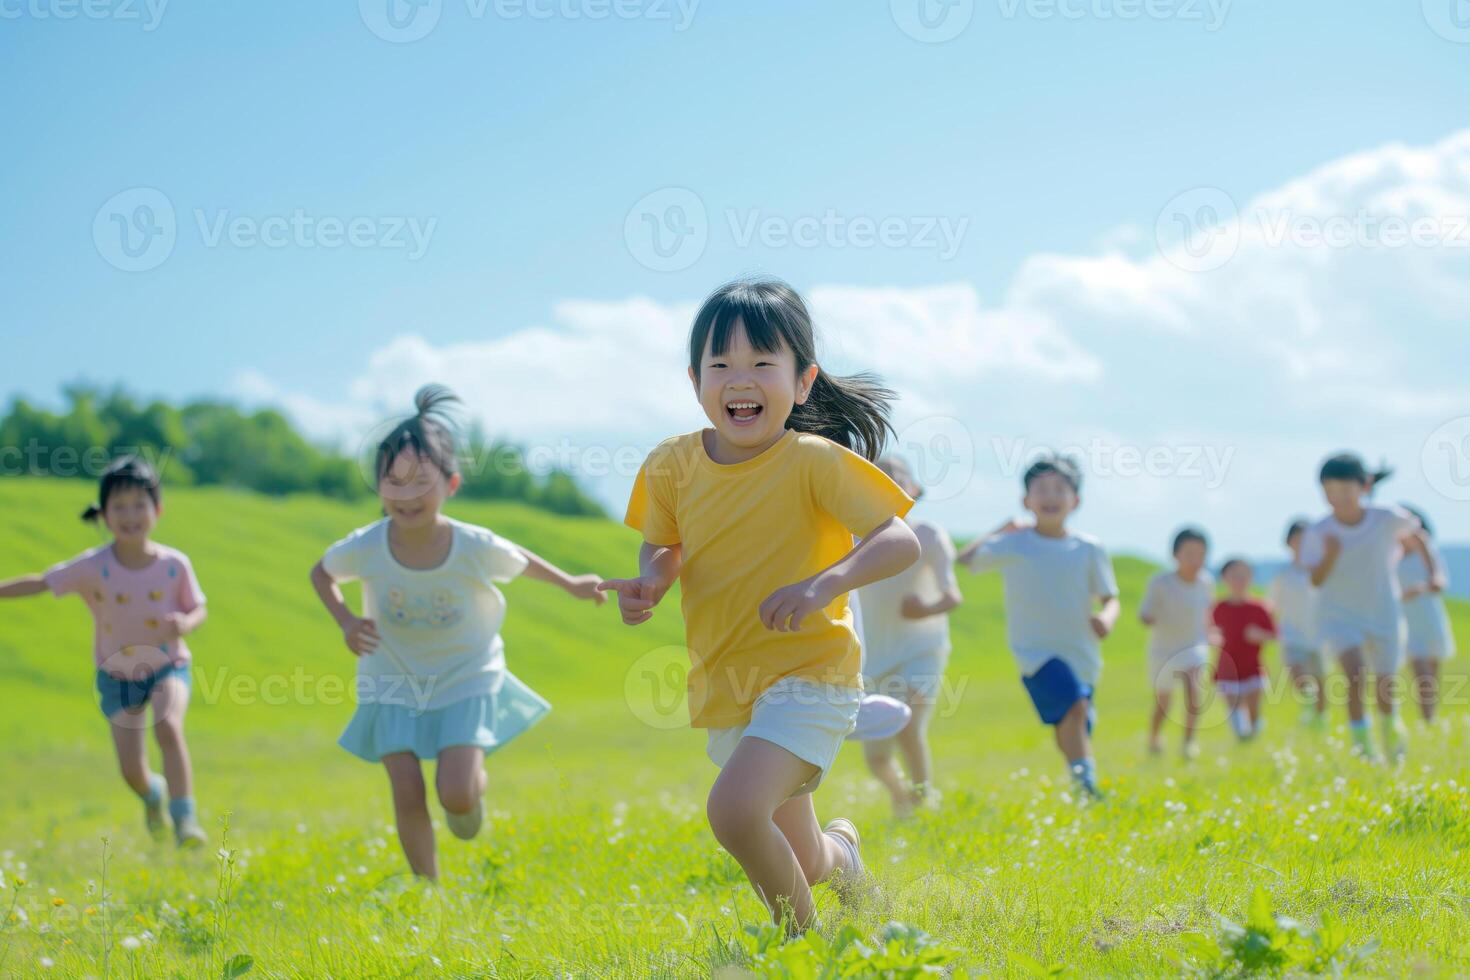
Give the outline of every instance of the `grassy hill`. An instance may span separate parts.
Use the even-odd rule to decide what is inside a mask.
[[[209,598],[210,620],[196,636],[194,696],[188,723],[203,821],[217,836],[228,813],[230,865],[210,850],[182,854],[145,838],[138,806],[116,776],[107,729],[94,704],[88,616],[79,600],[44,596],[0,604],[4,792],[0,796],[0,897],[17,901],[0,938],[0,972],[84,974],[219,976],[230,956],[251,954],[261,975],[705,976],[722,966],[760,963],[740,925],[761,920],[758,903],[704,824],[703,799],[716,771],[704,757],[702,733],[667,726],[650,698],[682,630],[673,596],[643,628],[623,628],[613,607],[593,608],[529,580],[509,584],[506,641],[510,668],[555,705],[548,719],[488,762],[490,823],[469,845],[440,834],[443,886],[426,890],[405,882],[384,774],[334,744],[349,715],[353,660],[311,591],[306,573],[330,542],[375,517],[375,506],[200,489],[167,492],[158,539],[190,554]],[[1111,798],[1085,809],[1070,801],[1049,732],[1036,723],[1005,650],[998,580],[961,575],[967,601],[954,615],[955,656],[933,732],[943,809],[897,824],[852,747],[816,797],[820,816],[852,815],[883,888],[880,902],[849,914],[821,895],[827,930],[849,922],[870,936],[892,918],[924,929],[970,973],[1024,971],[1028,962],[1071,964],[1078,974],[1173,975],[1189,947],[1182,933],[1215,933],[1215,913],[1244,916],[1253,887],[1265,886],[1279,910],[1312,923],[1328,912],[1354,941],[1381,940],[1369,972],[1457,975],[1470,971],[1465,881],[1470,879],[1470,728],[1463,654],[1446,679],[1453,702],[1434,731],[1417,731],[1409,766],[1396,772],[1347,759],[1340,730],[1315,740],[1294,729],[1295,706],[1279,696],[1262,741],[1236,747],[1213,705],[1199,762],[1147,758],[1142,749],[1150,694],[1143,675],[1143,634],[1133,615],[1150,567],[1125,557],[1116,561],[1126,616],[1106,647],[1096,752]],[[0,480],[0,578],[40,570],[103,540],[77,520],[87,489],[75,482]],[[571,570],[631,574],[635,535],[604,519],[558,517],[516,505],[452,504],[451,515],[490,527]],[[1470,607],[1453,605],[1461,646],[1470,644]]]

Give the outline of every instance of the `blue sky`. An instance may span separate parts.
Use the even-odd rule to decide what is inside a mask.
[[[1402,471],[1393,493],[1430,508],[1449,538],[1470,539],[1458,471],[1431,472],[1438,438],[1447,465],[1465,464],[1460,422],[1470,410],[1462,298],[1470,291],[1470,249],[1460,249],[1454,220],[1468,212],[1464,172],[1470,12],[1455,0],[1365,5],[1188,0],[980,0],[928,7],[956,37],[936,44],[910,36],[918,0],[788,3],[760,0],[442,0],[394,9],[428,34],[405,44],[382,38],[388,1],[230,4],[120,0],[0,1],[0,126],[6,134],[2,393],[57,404],[60,385],[80,377],[174,398],[219,394],[286,405],[309,430],[349,438],[433,375],[452,382],[489,427],[534,442],[640,446],[701,421],[680,376],[678,345],[690,304],[734,274],[776,273],[816,296],[829,366],[885,372],[905,396],[902,426],[958,427],[980,462],[929,508],[959,532],[989,526],[1015,509],[1012,448],[1055,444],[1160,450],[1175,471],[1152,477],[1099,476],[1081,522],[1121,548],[1157,553],[1175,524],[1202,520],[1225,548],[1269,551],[1290,512],[1317,509],[1310,464],[1343,445],[1392,458]],[[1439,219],[1436,245],[1374,249],[1367,233],[1326,252],[1245,235],[1226,268],[1180,270],[1155,228],[1182,192],[1187,214],[1200,215],[1197,188],[1219,189],[1236,209],[1329,222],[1358,212]],[[116,223],[161,200],[175,221],[173,246],[124,272]],[[680,217],[697,222],[701,247],[659,270],[637,229]],[[1190,452],[1229,460],[1219,480],[1183,474]],[[824,216],[835,230],[809,248],[785,240]],[[625,490],[628,474],[609,472],[587,482],[611,501]],[[895,228],[892,244],[865,244],[862,222]],[[331,223],[359,228],[361,245],[332,244]],[[946,345],[977,339],[966,358],[944,357]],[[258,242],[297,220],[279,247]],[[693,200],[704,216],[661,207]]]

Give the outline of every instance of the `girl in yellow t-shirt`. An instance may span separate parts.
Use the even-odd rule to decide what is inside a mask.
[[[859,646],[847,600],[848,591],[899,573],[919,558],[919,541],[901,519],[913,501],[873,464],[889,431],[888,404],[893,394],[870,376],[831,377],[817,366],[811,317],[799,295],[784,282],[761,280],[727,284],[704,301],[691,330],[689,377],[712,428],[670,438],[650,453],[637,478],[624,521],[643,534],[638,578],[605,581],[600,587],[617,593],[624,623],[643,624],[674,581],[679,579],[691,665],[688,683],[692,725],[708,729],[708,755],[722,769],[708,797],[707,814],[716,839],[738,860],[776,920],[799,932],[813,920],[811,885],[831,879],[844,898],[865,878],[857,831],[847,819],[818,824],[810,795],[853,728],[862,696]]]

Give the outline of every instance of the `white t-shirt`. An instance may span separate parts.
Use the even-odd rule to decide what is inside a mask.
[[[1408,631],[1411,650],[1428,649],[1446,650],[1452,653],[1454,649],[1454,638],[1448,619],[1448,614],[1441,594],[1425,592],[1403,602],[1403,611]],[[1427,568],[1420,554],[1412,553],[1404,556],[1397,568],[1402,589],[1426,585],[1429,579]],[[1434,556],[1442,578],[1447,586],[1448,576],[1443,558],[1431,542],[1429,547]]]
[[[1316,588],[1311,584],[1311,572],[1301,565],[1291,564],[1281,570],[1273,579],[1269,589],[1269,597],[1273,606],[1281,643],[1284,648],[1315,650],[1318,646],[1316,623]]]
[[[1318,589],[1318,622],[1349,624],[1386,637],[1398,634],[1401,611],[1400,589],[1397,576],[1397,565],[1402,555],[1401,537],[1418,528],[1418,522],[1402,509],[1369,506],[1357,525],[1347,526],[1330,515],[1314,524],[1304,535],[1301,552],[1303,565],[1314,569],[1324,557],[1324,535],[1332,534],[1340,540],[1342,547],[1332,571]]]
[[[1023,675],[1029,677],[1053,657],[1064,660],[1084,683],[1096,685],[1101,673],[1101,645],[1090,624],[1097,599],[1117,595],[1117,587],[1109,557],[1096,538],[1072,532],[1061,538],[1044,537],[1032,527],[992,537],[973,554],[969,566],[973,572],[1000,569],[1004,578],[1008,641]]]
[[[876,676],[914,656],[932,653],[947,653],[950,648],[948,615],[943,614],[917,619],[906,619],[901,612],[902,602],[907,595],[916,595],[925,603],[932,603],[957,586],[953,565],[956,552],[950,537],[942,528],[928,521],[910,519],[909,524],[921,544],[921,557],[898,575],[862,587],[857,592],[863,611],[862,633],[865,673]]]
[[[1173,570],[1158,573],[1149,582],[1139,611],[1139,615],[1153,619],[1149,641],[1149,654],[1156,658],[1168,658],[1184,651],[1199,648],[1208,648],[1209,642],[1207,623],[1214,600],[1215,582],[1208,572],[1201,570],[1193,582],[1186,582]]]
[[[321,561],[326,571],[337,581],[363,580],[363,617],[375,620],[381,640],[375,649],[358,660],[358,696],[359,702],[403,705],[420,710],[434,710],[457,701],[497,691],[505,671],[503,642],[499,634],[505,615],[505,599],[494,583],[510,581],[524,570],[528,560],[513,544],[484,528],[451,520],[453,540],[446,560],[435,569],[421,570],[404,567],[391,554],[388,541],[388,518],[357,530],[332,546]]]

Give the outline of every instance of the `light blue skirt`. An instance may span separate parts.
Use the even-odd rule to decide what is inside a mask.
[[[351,753],[369,762],[378,762],[385,755],[398,752],[411,752],[420,759],[436,758],[442,750],[450,746],[477,745],[489,755],[526,731],[550,710],[551,704],[507,671],[498,692],[463,699],[440,708],[423,711],[400,705],[360,703],[339,740],[339,745]]]

